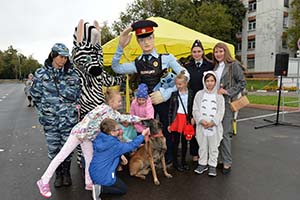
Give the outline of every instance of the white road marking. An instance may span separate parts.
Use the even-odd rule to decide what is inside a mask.
[[[0,152],[4,152],[4,149],[0,149]]]
[[[271,116],[277,115],[277,113],[273,113],[271,114],[261,115],[253,117],[246,118],[240,119],[237,120],[237,122],[247,121],[249,120],[263,118]],[[282,114],[295,113],[300,111],[293,111],[287,112],[289,111],[285,111],[283,112],[279,112],[279,114]]]

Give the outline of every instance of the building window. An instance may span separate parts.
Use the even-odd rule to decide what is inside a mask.
[[[256,20],[252,20],[254,21],[249,21],[248,24],[248,31],[252,31],[256,29]]]
[[[238,52],[242,50],[242,44],[240,40],[238,43],[237,41],[237,50]]]
[[[253,12],[256,11],[256,1],[252,1],[254,2],[249,2],[248,7],[249,12]]]
[[[288,48],[288,44],[287,40],[288,36],[287,32],[283,32],[282,35],[282,48],[288,49],[286,48]]]
[[[248,40],[248,50],[256,49],[255,48],[255,39],[251,40]]]
[[[255,65],[255,58],[248,58],[247,61],[247,69],[253,69]]]
[[[284,0],[284,7],[287,7],[288,9],[289,5],[289,0]]]
[[[287,28],[288,26],[288,16],[284,16],[283,19],[283,27]]]

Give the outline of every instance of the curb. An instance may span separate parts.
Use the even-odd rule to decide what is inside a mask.
[[[277,106],[273,105],[257,104],[250,104],[245,107],[250,108],[254,108],[268,110],[277,110]],[[300,111],[300,108],[295,107],[281,106],[280,107],[280,111]]]

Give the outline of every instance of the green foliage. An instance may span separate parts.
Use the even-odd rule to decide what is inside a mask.
[[[37,60],[36,60],[30,56],[28,58],[19,52],[11,46],[9,46],[7,51],[0,51],[0,79],[21,79],[27,77],[28,73],[33,73],[36,69],[40,67],[40,65]]]
[[[291,13],[290,11],[292,22],[293,20],[293,24],[289,27],[287,31],[288,39],[288,45],[291,50],[297,50],[297,41],[300,37],[300,11],[299,13],[300,7],[300,0],[294,0],[291,4]]]
[[[195,30],[208,35],[212,37],[226,41],[231,41],[231,30],[233,26],[231,22],[232,20],[232,16],[226,13],[227,9],[226,7],[218,3],[202,3],[201,6],[195,8],[193,13],[187,11],[182,15],[180,19],[183,25],[187,26]],[[192,22],[191,19],[195,19]],[[190,26],[193,25],[194,27]]]
[[[267,87],[277,87],[278,83],[277,85],[277,79],[273,80],[247,80],[247,84],[246,87],[248,91],[255,90],[262,90],[266,88]]]
[[[162,17],[183,25],[221,40],[231,43],[235,43],[235,34],[241,29],[242,23],[246,10],[244,6],[240,1],[232,0],[204,0],[200,1],[174,0],[136,0],[127,7],[126,11],[120,14],[120,20],[113,23],[113,30],[118,34],[125,28],[135,21],[147,18],[153,16]]]
[[[277,106],[278,102],[278,96],[264,95],[265,96],[259,95],[247,95],[248,98],[251,104],[257,104],[272,105]],[[294,107],[298,107],[298,103],[288,103],[286,102],[291,102],[298,101],[298,98],[296,97],[291,97],[285,96],[284,98],[284,102],[288,104],[285,104],[285,106]],[[282,105],[282,100],[281,103]]]
[[[109,26],[108,26],[107,22],[103,22],[103,26],[101,28],[101,44],[103,44],[103,45],[107,42],[111,40],[116,37],[111,31]]]
[[[158,16],[166,18],[176,22],[176,21],[178,14],[183,12],[187,6],[185,5],[191,5],[185,0],[135,0],[133,3],[128,6],[125,12],[121,12],[120,16],[120,20],[113,23],[113,30],[118,34],[124,29],[131,24],[136,21],[143,19],[145,19],[152,16]]]

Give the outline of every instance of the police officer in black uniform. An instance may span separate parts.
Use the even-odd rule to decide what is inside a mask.
[[[192,57],[190,61],[186,64],[185,63],[185,67],[188,71],[190,75],[189,87],[193,92],[194,96],[193,97],[194,100],[194,97],[198,91],[203,89],[203,81],[202,83],[203,73],[206,71],[213,70],[213,66],[211,62],[207,59],[205,55],[203,46],[199,39],[195,40],[191,48],[191,53]],[[198,161],[198,151],[199,147],[195,137],[194,136],[190,142],[190,153],[193,157],[193,161],[196,162]]]

